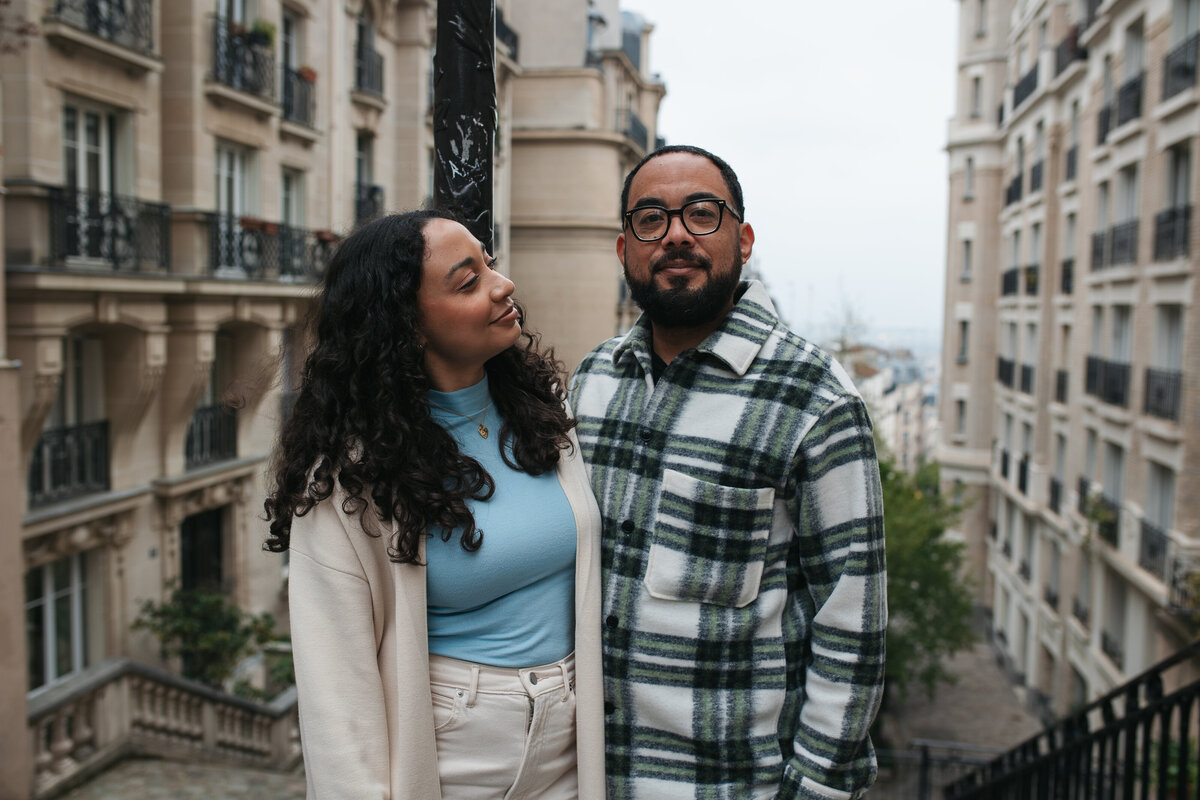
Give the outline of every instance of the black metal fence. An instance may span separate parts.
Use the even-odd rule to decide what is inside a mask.
[[[67,266],[70,260],[77,260],[80,266],[106,265],[117,271],[143,272],[168,271],[170,248],[170,208],[163,204],[146,202],[126,196],[54,187],[49,190],[50,257],[56,266]]]
[[[1143,88],[1146,74],[1143,72],[1125,82],[1118,91],[1118,98],[1117,126],[1122,125],[1142,115],[1143,95]]]
[[[66,24],[132,50],[146,54],[152,54],[154,50],[152,0],[58,0],[50,13],[51,17]]]
[[[1083,708],[1071,713],[1015,748],[950,784],[945,791],[946,800],[1142,800],[1193,797],[1198,795],[1198,748],[1196,708],[1200,700],[1200,681],[1191,680],[1195,660],[1200,657],[1200,642],[1196,642]],[[1185,681],[1184,686],[1169,693],[1164,688]]]
[[[1136,262],[1138,233],[1138,219],[1132,219],[1114,225],[1111,229],[1111,255],[1109,261],[1110,266],[1130,264]]]
[[[1167,209],[1156,214],[1155,223],[1154,257],[1156,261],[1165,261],[1187,256],[1189,251],[1190,204]]]
[[[1200,45],[1200,34],[1194,34],[1167,54],[1164,60],[1162,99],[1165,100],[1195,85],[1196,81],[1198,45]]]
[[[315,83],[306,76],[295,70],[285,67],[282,72],[282,113],[285,120],[312,127],[315,119],[314,111],[315,103]]]
[[[1182,384],[1182,373],[1178,370],[1154,368],[1146,368],[1144,410],[1146,414],[1169,420],[1178,420],[1180,415]]]
[[[336,243],[336,237],[326,231],[313,231],[260,220],[216,214],[208,214],[209,250],[209,272],[213,277],[289,281],[313,281],[321,275]]]
[[[189,424],[185,442],[185,464],[188,470],[220,461],[236,458],[237,421],[236,412],[228,407],[220,404],[197,407]]]
[[[981,767],[1000,753],[1001,749],[956,743],[916,739],[911,742],[911,747],[903,750],[876,749],[879,766],[879,779],[868,795],[879,800],[939,800],[944,797],[942,787]]]
[[[1073,25],[1069,32],[1058,45],[1055,52],[1055,60],[1056,76],[1065,71],[1073,61],[1087,59],[1087,50],[1078,45],[1078,29]]]
[[[275,97],[275,63],[274,52],[269,43],[259,34],[247,30],[242,26],[218,16],[213,19],[213,80],[238,90],[269,100]]]
[[[1146,519],[1142,519],[1139,543],[1139,566],[1151,573],[1161,580],[1165,579],[1168,538],[1163,530]]]
[[[1002,273],[1001,280],[1001,296],[1009,296],[1017,294],[1019,289],[1020,273],[1020,268],[1014,267],[1006,270]]]
[[[360,40],[355,47],[355,89],[367,93],[382,97],[384,92],[384,70],[382,54]]]
[[[29,508],[36,508],[109,489],[109,446],[108,421],[102,420],[82,424],[46,430],[41,434],[33,450],[28,477]]]
[[[1085,393],[1097,397],[1103,401],[1117,406],[1127,406],[1130,367],[1128,363],[1111,361],[1095,356],[1087,356],[1085,363]]]
[[[1013,103],[1014,110],[1033,94],[1037,87],[1038,83],[1038,65],[1036,62],[1031,69],[1020,78],[1014,88]]]

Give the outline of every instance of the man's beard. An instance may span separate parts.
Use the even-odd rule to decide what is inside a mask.
[[[649,280],[641,281],[632,276],[626,265],[624,273],[632,298],[652,323],[666,328],[689,327],[708,324],[718,319],[725,311],[740,281],[743,262],[739,250],[735,247],[729,270],[714,274],[711,260],[697,253],[677,254],[665,257],[659,261],[688,262],[703,269],[709,278],[703,287],[693,290],[686,288],[686,277],[671,279],[672,287],[660,290],[655,283],[655,265],[651,265]]]

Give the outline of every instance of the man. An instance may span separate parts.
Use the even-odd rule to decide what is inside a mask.
[[[580,443],[603,516],[602,563],[607,772],[610,798],[853,798],[865,792],[875,777],[875,760],[868,733],[882,695],[886,603],[882,499],[868,413],[844,371],[827,354],[783,327],[761,283],[740,281],[741,265],[750,257],[755,233],[745,221],[740,183],[725,161],[699,148],[671,145],[647,156],[628,176],[622,198],[624,225],[615,245],[634,299],[645,312],[628,334],[603,343],[582,362],[574,377]]]

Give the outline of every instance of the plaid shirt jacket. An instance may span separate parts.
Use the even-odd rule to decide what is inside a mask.
[[[610,798],[850,798],[860,796],[874,781],[876,766],[868,731],[881,699],[887,610],[882,499],[870,422],[864,404],[841,367],[825,353],[783,327],[761,283],[748,282],[728,319],[699,346],[673,360],[656,384],[651,375],[650,325],[643,317],[626,336],[606,341],[584,359],[573,379],[579,439],[603,517],[602,560],[607,769]]]

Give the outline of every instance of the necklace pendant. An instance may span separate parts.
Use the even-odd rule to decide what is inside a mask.
[[[489,435],[489,431],[487,427],[482,424],[480,424],[478,428],[478,432],[481,438],[487,439]]]

